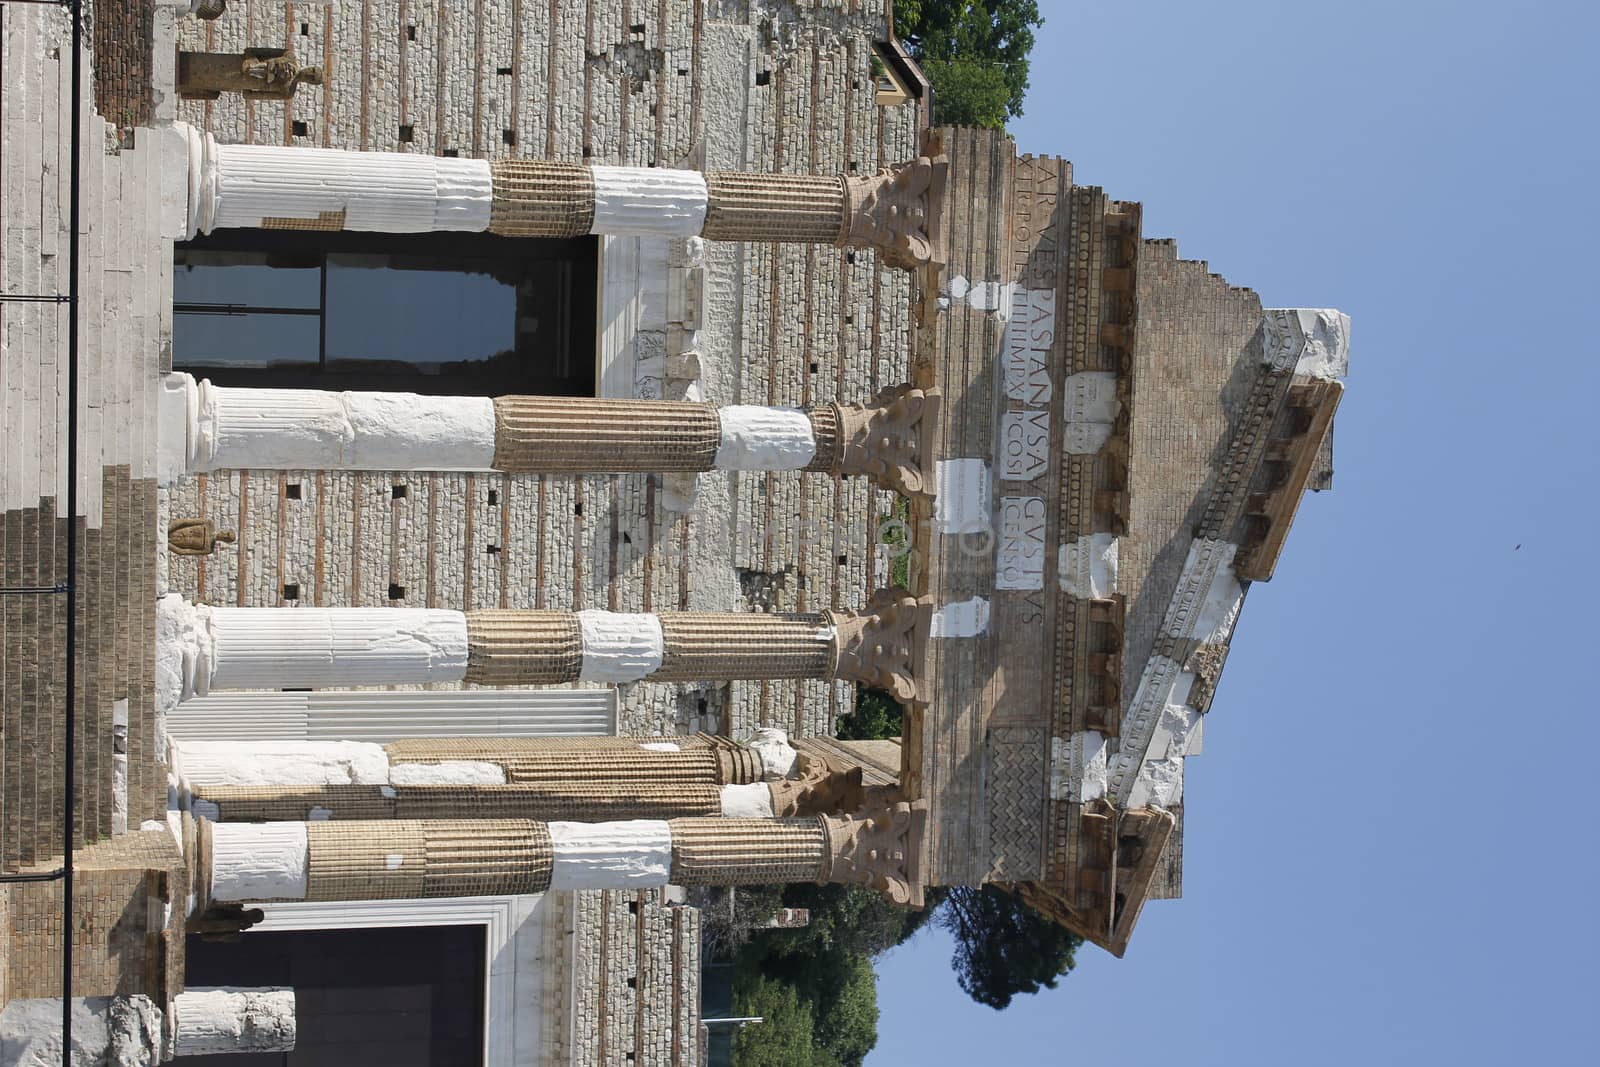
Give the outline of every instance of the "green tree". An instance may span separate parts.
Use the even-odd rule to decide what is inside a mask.
[[[835,736],[841,739],[862,740],[899,738],[902,732],[903,708],[892,696],[880,690],[859,688],[854,709],[850,713],[840,716],[835,723]]]
[[[869,959],[858,953],[851,953],[835,968],[830,984],[816,991],[815,1043],[845,1067],[859,1067],[876,1043],[879,1012],[876,995],[876,977]]]
[[[895,7],[896,32],[933,83],[935,118],[940,124],[969,125],[1002,128],[1007,118],[1020,116],[1029,79],[1029,56],[1035,42],[1033,29],[1044,23],[1036,0],[897,0]]]
[[[756,976],[735,986],[733,1004],[736,1015],[760,1017],[765,1021],[743,1027],[734,1040],[734,1060],[742,1067],[833,1067],[825,1061],[817,1059],[813,1045],[814,1013],[810,1003],[801,999],[794,987],[785,983]]]
[[[1015,895],[990,884],[979,888],[951,888],[934,921],[951,933],[957,945],[951,961],[959,984],[975,1001],[999,1010],[1006,1008],[1017,993],[1036,993],[1042,988],[1056,988],[1058,978],[1069,972],[1075,964],[1074,954],[1082,940],[1053,921],[1037,914]]]

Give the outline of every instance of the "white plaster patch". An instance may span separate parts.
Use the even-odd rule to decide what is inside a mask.
[[[212,686],[221,689],[277,689],[287,687],[350,687],[461,681],[465,676],[468,660],[466,617],[463,612],[402,608],[210,608],[214,664]]]
[[[211,896],[216,901],[295,900],[305,899],[307,884],[307,836],[305,824],[297,822],[269,822],[265,823],[216,823],[212,824],[211,875]]]
[[[669,824],[663,820],[632,820],[601,823],[552,822],[548,824],[554,855],[550,889],[557,890],[646,888],[666,885],[670,879],[672,840]]]
[[[1058,555],[1058,577],[1062,591],[1071,596],[1084,599],[1104,599],[1116,594],[1119,560],[1119,539],[1109,531],[1081,536],[1074,541],[1061,545]]]
[[[1003,480],[1030,481],[1044,474],[1048,470],[1051,439],[1049,411],[1008,411],[1001,414],[1000,444],[1000,476]]]
[[[660,668],[664,655],[664,639],[658,616],[647,613],[622,613],[594,610],[578,611],[582,643],[582,665],[580,678],[586,681],[609,682],[630,682],[642,679]]]
[[[267,469],[436,470],[488,471],[494,469],[495,417],[491,398],[426,396],[420,394],[218,387],[205,380],[199,384],[195,420],[189,436],[189,468],[192,472],[239,468]]]
[[[389,784],[394,785],[424,786],[429,785],[497,785],[507,783],[503,766],[492,762],[469,760],[447,760],[436,763],[394,763],[389,766]]]
[[[403,854],[397,853],[391,853],[386,855],[386,860],[385,865],[387,870],[398,870],[403,866],[404,858]]]
[[[793,772],[797,758],[797,752],[789,743],[787,735],[781,728],[763,727],[758,729],[743,743],[746,747],[757,753],[762,763],[764,778],[769,781],[787,778]]]
[[[389,782],[389,761],[382,745],[352,741],[261,740],[244,743],[229,741],[188,741],[173,744],[174,770],[188,789],[201,785],[288,785],[383,784]]]
[[[1097,732],[1083,730],[1065,739],[1052,737],[1050,790],[1052,799],[1085,802],[1104,797],[1107,787],[1109,740]]]
[[[1115,371],[1083,371],[1067,376],[1065,392],[1065,420],[1064,449],[1070,454],[1092,454],[1099,451],[1109,439],[1115,420],[1120,411],[1120,402],[1117,398]]]
[[[1267,332],[1266,354],[1269,362],[1286,369],[1292,363],[1295,374],[1327,380],[1339,380],[1347,375],[1351,321],[1348,315],[1335,309],[1268,309],[1263,317]]]
[[[936,461],[936,479],[935,526],[941,534],[985,533],[991,529],[990,504],[990,475],[987,463],[983,459],[967,458]]]
[[[804,412],[796,409],[747,405],[731,405],[717,410],[722,433],[714,462],[716,469],[750,471],[803,470],[816,456],[816,441],[810,419]]]
[[[639,745],[641,749],[648,751],[677,753],[681,751],[681,747],[678,744],[669,742],[646,742]]]
[[[1005,396],[1033,407],[1048,407],[1052,394],[1050,358],[1055,336],[1055,289],[1030,289],[1014,287],[1010,293],[1002,368]]]
[[[960,274],[950,277],[941,294],[941,308],[948,308],[951,302],[958,303],[964,302],[974,309],[983,312],[999,312],[1002,319],[1009,313],[1012,292],[1015,288],[1015,283],[1003,283],[996,281],[972,282]]]
[[[1043,497],[1000,497],[1001,528],[996,561],[995,588],[1005,590],[1041,590],[1044,584],[1046,511]]]
[[[930,627],[930,636],[938,638],[957,638],[978,636],[986,632],[990,613],[989,602],[983,598],[973,598],[966,601],[948,603],[940,606],[933,614]]]
[[[214,645],[210,623],[211,609],[202,605],[191,605],[180,594],[169,594],[158,599],[157,607],[156,668],[155,682],[157,707],[163,713],[172,710],[181,700],[209,692],[214,671]]]
[[[1186,757],[1191,754],[1191,745],[1198,741],[1203,714],[1184,703],[1169,703],[1164,705],[1146,751],[1146,760]]]
[[[595,165],[590,168],[595,188],[594,218],[590,233],[599,235],[695,237],[703,230],[709,195],[704,177],[699,171]]]
[[[770,786],[764,782],[726,785],[721,787],[721,814],[728,818],[773,818],[774,812]]]
[[[1168,808],[1181,801],[1183,792],[1184,760],[1181,756],[1176,758],[1147,760],[1141,766],[1130,793],[1128,808],[1153,807]]]
[[[1185,568],[1186,573],[1203,565],[1199,556],[1209,548],[1214,552],[1215,569],[1210,576],[1204,596],[1190,622],[1187,635],[1203,643],[1225,643],[1230,640],[1242,605],[1244,591],[1231,566],[1237,550],[1233,544],[1197,541],[1191,544]]]

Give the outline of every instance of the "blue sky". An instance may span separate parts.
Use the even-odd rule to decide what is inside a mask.
[[[1166,237],[1273,306],[1336,306],[1353,316],[1352,372],[1337,424],[1335,490],[1304,503],[1276,579],[1252,588],[1206,729],[1205,755],[1188,763],[1186,899],[1149,904],[1124,961],[1088,947],[1061,986],[996,1013],[967,1001],[950,976],[944,937],[929,933],[880,962],[881,1040],[867,1067],[975,1063],[1249,1064],[1596,1063],[1599,843],[1591,815],[1597,752],[1595,491],[1600,475],[1597,207],[1600,14],[1585,3],[1129,1],[1105,3],[1046,1],[1026,113],[1011,129],[1021,149],[1073,159],[1078,180],[1144,203],[1145,235]]]

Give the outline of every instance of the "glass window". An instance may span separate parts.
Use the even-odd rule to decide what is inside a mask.
[[[592,396],[596,240],[549,241],[465,233],[403,235],[291,230],[232,230],[219,232],[177,246],[174,275],[174,367],[225,385],[407,391],[435,394],[496,395],[518,392]]]
[[[518,292],[515,277],[499,278],[479,264],[475,269],[441,269],[414,258],[377,255],[329,254],[327,269],[327,347],[329,360],[395,361],[434,367],[451,362],[480,362],[515,353]]]

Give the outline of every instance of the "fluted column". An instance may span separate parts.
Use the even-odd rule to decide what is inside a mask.
[[[339,819],[521,818],[594,822],[631,818],[712,817],[767,817],[856,810],[864,799],[861,770],[815,754],[796,752],[781,731],[764,729],[742,745],[723,738],[611,738],[608,744],[585,744],[583,739],[512,738],[466,739],[423,738],[380,745],[354,742],[282,741],[246,743],[184,742],[174,745],[170,760],[185,804],[194,813],[219,822],[261,822]]]
[[[516,396],[489,398],[423,396],[418,394],[220,387],[178,372],[164,378],[160,440],[162,480],[222,469],[418,470],[496,470],[512,473],[586,473],[804,470],[868,476],[884,488],[915,495],[931,489],[932,432],[936,424],[938,392],[901,385],[885,389],[865,404],[837,404],[806,411],[777,407],[595,398]]]
[[[532,893],[550,889],[633,889],[669,884],[738,885],[791,881],[856,883],[871,887],[902,903],[920,903],[924,874],[921,858],[927,806],[899,803],[857,815],[766,819],[690,818],[582,823],[520,819],[235,823],[197,822],[198,913],[214,905],[279,900],[354,900]]]
[[[892,690],[902,699],[916,698],[915,674],[928,631],[929,607],[903,592],[883,591],[861,611],[812,614],[750,613],[641,613],[490,610],[470,612],[392,608],[223,608],[189,604],[174,593],[158,602],[157,681],[164,704],[219,689],[354,687],[463,681],[479,685],[565,684],[581,680],[618,683],[644,680],[849,679]]]
[[[173,1054],[179,1057],[201,1055],[286,1052],[294,1050],[297,1034],[295,990],[287,988],[191,988],[176,995],[172,1001]]]
[[[281,227],[413,232],[476,230],[511,236],[570,238],[588,235],[704,237],[722,240],[818,243],[876,249],[886,263],[906,268],[943,260],[939,226],[947,161],[923,157],[867,177],[716,172],[564,163],[515,159],[494,161],[438,157],[419,153],[386,153],[280,146],[220,144],[209,134],[184,126],[189,142],[189,234],[221,227]]]

